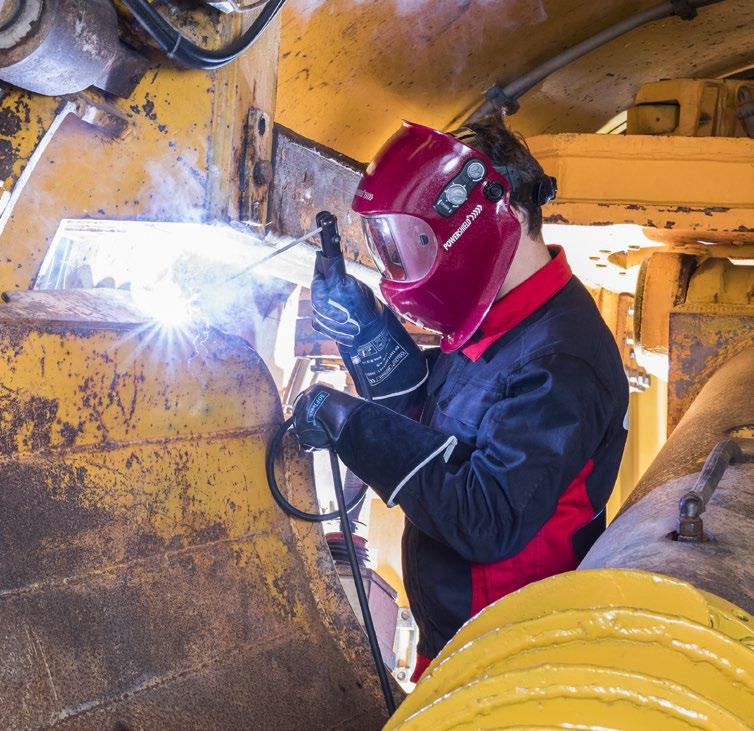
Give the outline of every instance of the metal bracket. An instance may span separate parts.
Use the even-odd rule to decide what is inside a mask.
[[[733,440],[723,440],[714,447],[707,458],[693,489],[685,494],[679,501],[679,516],[677,529],[676,540],[683,542],[702,542],[709,540],[703,530],[703,522],[701,516],[730,463],[742,459],[742,451],[739,445]]]
[[[674,8],[674,14],[687,21],[692,20],[697,17],[697,10],[686,0],[670,0]]]

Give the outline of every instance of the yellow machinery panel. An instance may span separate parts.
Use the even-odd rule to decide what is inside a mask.
[[[462,628],[432,664],[417,687],[387,724],[386,729],[519,728],[536,723],[537,728],[576,728],[749,729],[754,723],[754,637],[751,633],[752,616],[685,583],[660,575],[628,570],[597,570],[572,572],[533,584],[493,604]]]
[[[0,728],[133,729],[376,728],[386,720],[365,638],[342,592],[319,527],[289,522],[273,501],[264,476],[265,447],[282,417],[276,389],[264,364],[245,341],[211,330],[182,336],[140,324],[108,324],[67,319],[65,301],[86,298],[86,292],[61,292],[35,306],[19,304],[0,307],[0,518],[3,528],[0,555]],[[290,453],[279,477],[295,501],[312,509],[311,464]]]

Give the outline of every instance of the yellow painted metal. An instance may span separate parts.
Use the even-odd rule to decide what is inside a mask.
[[[263,362],[244,340],[213,331],[178,334],[142,324],[71,321],[69,313],[84,306],[87,292],[58,292],[33,304],[33,293],[0,311],[0,511],[3,547],[0,559],[0,728],[102,728],[191,729],[379,727],[385,716],[365,637],[342,592],[319,526],[290,522],[274,503],[266,482],[264,464],[267,441],[283,417],[275,386]],[[313,508],[311,463],[292,449],[280,467],[279,480],[291,499],[306,508]],[[99,292],[91,307],[97,308],[106,294]]]
[[[692,138],[668,136],[586,135],[564,134],[532,137],[528,141],[531,150],[549,174],[557,177],[559,185],[558,199],[545,208],[545,221],[557,224],[600,225],[627,223],[650,228],[654,240],[674,240],[684,235],[693,240],[750,240],[754,227],[754,167],[750,164],[754,151],[754,140],[746,138]]]
[[[485,89],[497,81],[508,82],[566,49],[635,12],[654,6],[657,0],[608,0],[598,3],[576,3],[566,0],[507,0],[503,2],[430,2],[426,0],[393,0],[382,2],[355,0],[290,0],[285,11],[281,49],[278,120],[297,132],[361,161],[369,161],[385,139],[397,129],[402,118],[442,127],[477,103]],[[686,22],[673,18],[654,23],[619,38],[552,75],[523,98],[522,108],[510,122],[526,135],[572,131],[592,132],[633,103],[635,92],[642,84],[664,78],[679,78],[693,68],[695,76],[714,77],[751,63],[751,28],[754,21],[754,7],[749,0],[728,0],[713,7],[701,9],[697,21]]]
[[[738,97],[740,88],[754,91],[754,84],[750,81],[703,79],[670,79],[643,85],[636,97],[636,106],[629,108],[627,118],[627,134],[669,134],[693,137],[717,136],[734,137],[746,137],[747,133],[736,112],[740,103]]]
[[[390,721],[385,729],[513,728],[520,724],[560,727],[629,729],[638,727],[657,728],[749,728],[754,722],[754,659],[752,617],[728,602],[696,590],[692,585],[664,576],[631,570],[593,570],[568,573],[533,584],[493,604],[467,623],[443,650]]]
[[[4,186],[0,220],[0,290],[26,289],[32,281],[62,218],[177,221],[221,221],[238,219],[242,184],[239,171],[249,131],[246,127],[251,109],[262,108],[269,116],[274,111],[279,23],[268,28],[263,37],[237,62],[211,73],[176,68],[161,59],[148,71],[129,99],[106,98],[94,92],[64,100],[13,91],[0,101],[0,171]],[[233,24],[226,20],[219,29],[207,21],[186,27],[208,44],[221,44],[234,34]],[[272,126],[268,124],[259,149],[271,149]],[[197,17],[207,18],[204,9]]]

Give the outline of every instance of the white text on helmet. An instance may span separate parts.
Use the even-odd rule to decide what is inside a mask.
[[[373,200],[374,196],[373,194],[361,188],[356,191],[355,195],[369,201]]]
[[[481,212],[482,210],[482,205],[477,205],[466,217],[463,223],[443,245],[443,248],[447,251],[453,246],[473,223]]]

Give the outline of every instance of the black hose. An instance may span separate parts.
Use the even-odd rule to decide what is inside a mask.
[[[365,484],[350,503],[346,504],[337,454],[333,448],[329,451],[335,495],[339,511],[323,514],[308,513],[293,506],[281,493],[275,475],[275,462],[282,445],[282,440],[292,425],[293,419],[289,418],[279,427],[270,443],[266,457],[266,473],[271,492],[278,505],[287,513],[298,519],[311,522],[321,522],[340,518],[349,563],[352,573],[366,632],[389,716],[395,712],[395,703],[377,638],[366,594],[353,540],[351,525],[348,514],[363,498],[368,488]]]
[[[510,114],[518,109],[517,99],[550,75],[595,49],[636,28],[646,24],[678,13],[679,3],[667,0],[652,7],[634,14],[571,47],[509,83],[504,85],[496,84],[486,92],[487,99],[466,121],[471,122],[502,108]],[[684,5],[693,11],[701,7],[714,4],[722,0],[685,0]]]
[[[190,68],[206,70],[216,69],[234,60],[252,45],[282,8],[286,0],[268,0],[260,13],[249,28],[236,39],[225,47],[220,49],[206,49],[190,41],[175,28],[146,0],[123,0],[124,4],[146,31],[170,57],[179,63]]]
[[[361,571],[356,554],[350,522],[348,516],[349,509],[346,504],[343,490],[337,453],[331,448],[329,452],[337,502],[350,566],[353,576],[358,599],[364,622],[366,632],[385,701],[388,716],[392,716],[396,708],[389,681],[381,653],[363,582]]]
[[[271,440],[266,457],[266,476],[273,497],[278,505],[287,513],[298,519],[310,522],[324,522],[338,519],[340,515],[340,510],[327,513],[310,513],[293,506],[284,496],[279,488],[275,474],[275,463],[282,446],[282,441],[292,425],[293,419],[289,417],[278,429]],[[364,497],[368,488],[365,484],[347,506],[347,513],[354,509]]]

